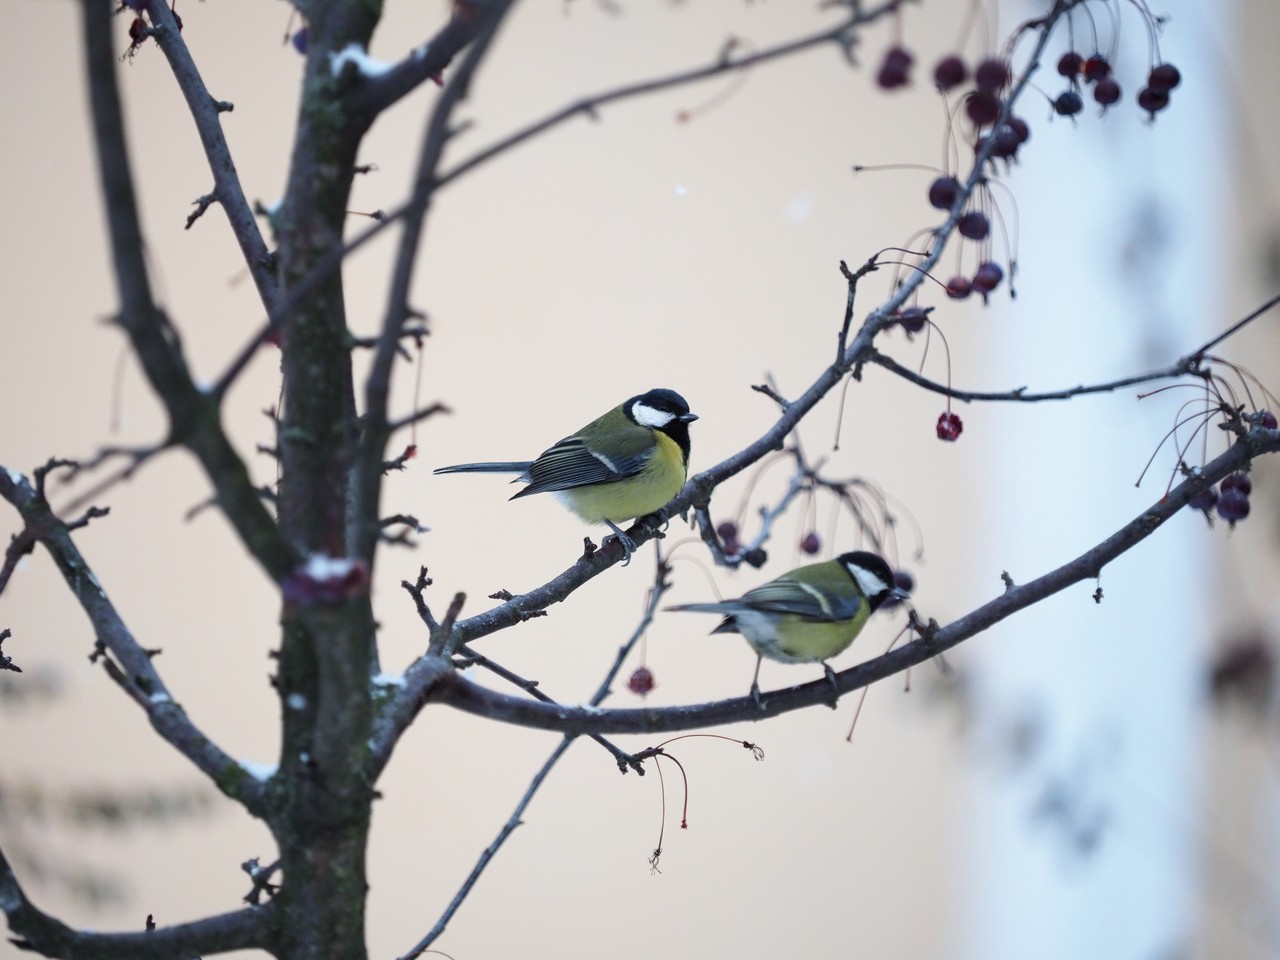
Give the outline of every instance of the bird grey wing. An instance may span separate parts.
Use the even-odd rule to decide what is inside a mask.
[[[643,469],[652,450],[646,450],[643,454],[617,457],[607,457],[591,449],[578,437],[568,437],[545,452],[530,465],[528,472],[530,483],[516,497],[541,492],[569,490],[581,486],[614,482],[634,476]]]
[[[817,621],[841,621],[851,619],[858,613],[863,601],[861,596],[841,598],[802,582],[784,577],[764,584],[748,592],[741,598],[741,602],[757,609],[777,613],[789,613]]]

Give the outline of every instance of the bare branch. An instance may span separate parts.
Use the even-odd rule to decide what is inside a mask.
[[[448,923],[460,907],[491,860],[506,840],[522,822],[525,810],[548,775],[576,738],[569,734],[559,744],[537,772],[511,815],[491,843],[482,853],[466,879],[433,927],[420,942],[399,959],[412,960],[422,954],[444,931]]]
[[[241,767],[204,735],[174,701],[155,668],[150,653],[137,642],[71,538],[68,525],[58,518],[26,479],[15,472],[0,468],[0,495],[17,509],[24,521],[23,544],[38,542],[47,550],[94,629],[98,648],[116,659],[104,661],[111,676],[145,712],[155,731],[212,780],[225,794],[241,803],[254,816],[263,816],[264,800],[261,783],[246,775]]]
[[[1008,586],[1000,596],[944,627],[929,626],[918,640],[835,675],[838,691],[841,695],[898,673],[938,655],[1024,609],[1076,583],[1097,577],[1104,567],[1142,542],[1186,505],[1193,496],[1262,455],[1280,452],[1280,431],[1253,427],[1238,442],[1102,542],[1061,566],[1028,583]],[[749,696],[699,705],[664,708],[604,710],[584,707],[555,707],[503,695],[478,686],[455,674],[439,675],[423,693],[424,699],[448,704],[491,719],[569,734],[604,733],[650,733],[701,728],[717,724],[758,720],[831,700],[831,684],[826,678],[768,694],[762,711]]]
[[[155,28],[152,33],[169,64],[175,79],[185,99],[205,152],[214,181],[214,192],[198,200],[198,208],[187,218],[186,229],[190,228],[211,202],[216,201],[224,211],[265,309],[271,311],[279,299],[273,261],[243,190],[232,155],[221,127],[221,113],[231,111],[231,105],[215,100],[205,86],[166,0],[148,0],[147,14]]]
[[[243,464],[222,431],[217,398],[196,388],[185,362],[176,330],[154,301],[150,285],[117,84],[110,0],[82,0],[88,87],[116,279],[122,303],[120,319],[153,389],[163,402],[170,420],[170,438],[194,452],[217,491],[220,505],[248,550],[276,581],[295,565],[298,557],[260,501]]]
[[[269,906],[256,906],[179,925],[136,932],[111,934],[79,932],[38,909],[25,894],[5,855],[0,851],[0,908],[6,914],[13,944],[19,949],[72,960],[160,960],[254,948],[266,949],[270,943],[273,909]]]

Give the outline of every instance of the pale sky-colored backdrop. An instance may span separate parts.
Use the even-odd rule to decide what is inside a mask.
[[[931,172],[909,167],[854,175],[853,164],[947,164],[946,112],[926,79],[935,57],[955,47],[966,4],[908,6],[900,33],[918,57],[916,84],[891,96],[874,88],[874,66],[895,35],[887,23],[864,37],[857,69],[826,47],[746,74],[612,107],[594,121],[578,120],[469,175],[442,194],[432,214],[412,300],[430,315],[421,394],[454,410],[418,428],[419,457],[387,483],[384,512],[413,514],[431,529],[415,549],[384,552],[375,585],[384,668],[399,671],[427,642],[399,582],[429,565],[439,608],[459,589],[475,614],[494,590],[526,591],[573,562],[588,531],[549,497],[510,502],[501,477],[430,477],[433,465],[531,456],[611,405],[655,385],[679,389],[702,419],[692,426],[695,471],[735,452],[773,422],[773,404],[748,388],[770,374],[783,394],[798,394],[832,356],[846,296],[837,261],[859,262],[940,219],[924,200]],[[689,830],[679,831],[680,777],[667,767],[668,826],[659,876],[647,868],[661,816],[658,777],[620,776],[603,750],[583,741],[563,761],[437,946],[456,957],[953,956],[974,854],[961,844],[965,711],[930,667],[871,691],[851,745],[844,740],[856,701],[720,732],[764,746],[763,764],[729,743],[694,739],[673,746],[689,775]],[[0,375],[8,399],[0,427],[0,464],[26,472],[52,455],[86,457],[103,444],[148,444],[164,424],[108,317],[115,303],[91,154],[74,2],[8,3],[8,55],[1,64],[4,320]],[[1174,462],[1166,449],[1139,490],[1132,485],[1161,432],[1101,461],[1076,436],[1043,471],[1087,478],[1088,500],[1010,497],[1000,465],[1024,449],[1018,432],[1057,429],[1074,407],[1021,411],[1013,425],[964,406],[965,434],[952,446],[933,436],[941,401],[872,368],[847,392],[839,450],[831,450],[839,403],[828,400],[802,428],[802,441],[837,474],[864,476],[888,492],[901,520],[896,559],[916,575],[920,611],[944,623],[997,593],[1007,564],[1024,581],[1068,559],[1159,497]],[[185,456],[167,455],[97,500],[113,511],[78,536],[101,581],[191,716],[235,758],[274,764],[278,703],[267,681],[277,613],[274,594],[213,510],[183,519],[209,490]],[[374,957],[399,955],[428,929],[559,738],[429,708],[400,746],[380,787],[371,854],[370,942]],[[448,154],[453,160],[587,92],[712,61],[728,36],[757,48],[819,27],[829,15],[795,3],[605,4],[525,3],[502,33],[463,113],[476,121]],[[93,638],[44,555],[34,555],[0,598],[0,625],[15,632],[4,648],[34,677],[57,678],[58,700],[4,711],[4,789],[200,789],[200,778],[151,735],[141,715],[87,659]],[[162,57],[150,43],[120,70],[155,282],[199,377],[213,379],[263,318],[218,208],[184,231],[190,203],[212,186],[194,131]],[[94,929],[139,928],[148,912],[163,924],[233,909],[248,887],[239,862],[273,855],[266,831],[210,791],[209,814],[193,824],[102,835],[52,820],[4,843],[120,875],[118,899],[94,909],[53,878],[28,884],[42,906]],[[222,120],[249,198],[273,204],[285,179],[302,60],[284,44],[288,6],[234,1],[182,4],[186,38],[213,94],[236,105]],[[950,345],[952,379],[971,388],[1067,387],[1035,380],[1038,358],[1077,353],[1073,384],[1121,374],[1104,343],[1075,342],[1072,329],[1049,329],[1019,362],[995,347],[1089,279],[1089,263],[1048,245],[1016,251],[1045,280],[996,312],[927,293]],[[642,611],[653,547],[545,617],[484,641],[481,650],[570,703],[587,698]],[[755,658],[738,637],[707,637],[709,618],[664,613],[646,638],[658,706],[744,694]],[[405,195],[432,90],[421,90],[377,123],[360,159],[377,167],[356,182],[353,210],[392,209]],[[252,449],[273,439],[263,410],[278,403],[276,356],[267,348],[230,396],[228,422],[263,483],[275,466]],[[392,232],[349,262],[347,292],[352,328],[368,334],[382,315]],[[400,58],[442,22],[443,3],[391,3],[371,54]],[[780,523],[765,572],[713,573],[722,593],[737,593],[801,561],[796,544],[812,523],[800,512]],[[1024,162],[1048,162],[1077,132],[1032,91],[1023,110],[1033,127]],[[1102,121],[1088,108],[1079,125],[1122,124],[1144,139],[1195,136],[1198,115],[1180,111],[1147,128],[1130,101]],[[1005,554],[992,531],[1031,530],[1049,513],[1070,518],[1079,538]],[[702,547],[680,546],[672,603],[709,597]],[[837,668],[884,650],[902,615],[877,617]],[[1044,215],[1014,177],[997,201],[1008,224]],[[1261,147],[1241,177],[1257,185],[1255,212],[1275,207],[1265,170],[1276,155]],[[1202,323],[1211,334],[1260,297],[1245,284]],[[1229,549],[1263,549],[1273,535],[1263,518],[1235,530]],[[765,689],[814,678],[818,668],[765,664]],[[905,363],[919,364],[922,345],[892,332],[882,345]],[[862,312],[882,298],[892,279],[887,270],[863,282]],[[1169,28],[1165,55],[1173,61],[1195,26],[1191,17]],[[732,514],[747,485],[738,481],[718,492],[713,513]],[[1206,558],[1227,539],[1182,517]],[[1136,402],[1127,394],[1089,401],[1122,421]],[[1137,606],[1170,602],[1157,582],[1127,598]],[[847,519],[823,554],[860,545]],[[1194,343],[1169,343],[1137,366],[1167,362]],[[411,407],[413,369],[402,366],[397,409]],[[1098,187],[1066,172],[1061,190],[1088,197]],[[944,353],[935,340],[924,370],[945,380]],[[826,540],[834,505],[819,499],[815,525]],[[777,495],[785,471],[778,467],[752,496]],[[970,59],[984,49],[981,29],[964,46]],[[1091,605],[1084,585],[1060,602]],[[676,521],[667,546],[692,536]],[[1147,64],[1127,64],[1131,90]],[[609,704],[639,702],[621,688]]]

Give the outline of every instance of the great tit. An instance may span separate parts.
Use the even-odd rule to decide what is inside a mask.
[[[607,523],[624,548],[627,563],[637,545],[616,524],[654,512],[671,500],[685,484],[690,446],[688,424],[697,419],[682,396],[669,389],[657,388],[629,399],[544,451],[534,461],[469,463],[437,468],[435,474],[470,472],[520,474],[513,481],[528,484],[510,499],[543,492],[555,492],[563,503],[587,523]]]
[[[725,618],[711,633],[741,633],[758,655],[750,693],[759,707],[763,708],[758,683],[759,668],[764,657],[787,663],[822,662],[827,678],[835,685],[835,676],[827,661],[846,649],[861,631],[870,614],[891,597],[905,599],[907,593],[896,587],[892,570],[881,556],[865,551],[847,552],[830,561],[802,566],[747,592],[739,599],[713,603],[695,603],[669,607],[673,610],[723,613]]]

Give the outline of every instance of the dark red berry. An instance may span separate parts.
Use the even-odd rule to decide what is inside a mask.
[[[950,411],[945,411],[939,416],[936,427],[936,432],[938,439],[949,442],[955,441],[962,433],[963,425],[958,415]]]
[[[1188,502],[1188,506],[1201,511],[1208,515],[1211,510],[1215,507],[1218,501],[1218,491],[1213,487],[1209,487],[1192,497]]]
[[[902,310],[896,315],[897,322],[909,333],[915,334],[923,330],[927,321],[928,312],[924,308],[918,307],[910,307]]]
[[[960,187],[959,181],[955,177],[947,176],[935,178],[929,187],[928,197],[930,205],[940,210],[950,210],[955,203]]]
[[[1094,54],[1084,61],[1082,69],[1086,82],[1095,83],[1107,78],[1111,72],[1111,67],[1107,59],[1100,54]]]
[[[993,135],[995,143],[991,156],[1003,159],[1010,159],[1015,155],[1023,140],[1018,131],[1009,123],[1002,123],[995,130]]]
[[[904,48],[899,46],[895,46],[888,49],[877,76],[877,84],[884,89],[896,89],[909,83],[911,67],[914,61],[913,55]]]
[[[977,240],[985,239],[989,235],[990,226],[988,218],[982,213],[978,211],[971,211],[962,215],[957,223],[957,229],[960,234],[968,239]]]
[[[131,23],[128,32],[132,47],[137,47],[147,39],[148,35],[148,28],[145,20],[141,17],[137,17]]]
[[[1277,419],[1274,413],[1265,409],[1258,412],[1255,417],[1255,423],[1262,428],[1273,430],[1277,429]]]
[[[821,550],[821,541],[816,532],[810,532],[802,538],[800,545],[800,549],[804,554],[815,555]]]
[[[979,63],[976,67],[974,73],[975,85],[979,91],[993,94],[997,93],[1007,86],[1011,78],[1010,68],[1005,60],[997,58],[988,58]]]
[[[1216,509],[1219,516],[1233,525],[1237,522],[1248,517],[1250,510],[1250,505],[1248,495],[1238,489],[1224,489],[1221,494],[1217,503]]]
[[[1057,65],[1057,72],[1063,77],[1074,80],[1080,75],[1085,59],[1078,53],[1074,51],[1069,51],[1061,56]]]
[[[733,554],[738,552],[740,548],[738,537],[739,533],[737,525],[731,521],[726,521],[719,524],[716,529],[717,535],[721,541],[726,552]]]
[[[1167,63],[1163,63],[1151,68],[1148,79],[1148,87],[1154,91],[1167,93],[1179,85],[1181,78],[1180,73],[1176,67]]]
[[[1073,116],[1083,110],[1083,101],[1079,93],[1074,90],[1067,90],[1058,95],[1053,102],[1053,108],[1056,113],[1063,116]]]
[[[307,53],[309,32],[308,27],[303,26],[292,35],[291,40],[292,45],[298,53],[304,55]]]
[[[1006,125],[1016,133],[1019,138],[1020,143],[1024,143],[1028,141],[1030,137],[1030,130],[1028,124],[1021,117],[1011,116],[1006,120]]]
[[[954,54],[945,57],[936,64],[934,71],[934,78],[935,84],[940,91],[945,92],[964,83],[968,75],[968,70],[962,58]]]
[[[970,295],[972,288],[969,278],[961,275],[956,275],[947,281],[946,286],[946,292],[949,297],[953,299],[961,300],[966,298]]]
[[[1113,104],[1119,101],[1121,97],[1121,89],[1117,81],[1112,78],[1107,78],[1094,85],[1093,96],[1096,102],[1105,107]]]
[[[1001,108],[1001,101],[997,96],[989,92],[978,91],[969,94],[965,100],[965,111],[971,122],[977,127],[992,125],[999,117]]]
[[[985,294],[990,292],[999,286],[1004,276],[1003,270],[998,263],[991,261],[985,261],[977,268],[972,281],[972,287],[975,291]]]
[[[1247,496],[1252,492],[1252,482],[1248,474],[1243,472],[1238,471],[1230,474],[1222,480],[1220,486],[1223,492],[1230,490],[1238,490]]]
[[[1151,117],[1168,106],[1169,100],[1168,92],[1157,91],[1149,87],[1144,87],[1138,94],[1137,101],[1140,108],[1148,112]]]
[[[627,683],[628,689],[635,694],[642,696],[647,695],[655,687],[655,681],[652,672],[646,667],[641,666],[635,669],[631,674]]]

